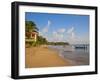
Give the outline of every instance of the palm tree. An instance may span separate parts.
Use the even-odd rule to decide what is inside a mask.
[[[25,21],[25,31],[27,32],[38,31],[40,29],[37,28],[35,23],[31,21]]]
[[[26,37],[29,38],[31,37],[31,34],[33,31],[36,32],[39,30],[36,26],[36,24],[32,21],[25,21],[25,27]]]

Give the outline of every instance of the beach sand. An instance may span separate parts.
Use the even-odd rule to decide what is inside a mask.
[[[25,68],[30,68],[45,67],[49,67],[64,66],[70,66],[71,64],[70,60],[67,60],[66,58],[66,60],[59,56],[57,51],[50,49],[46,47],[31,47],[24,49],[26,50],[25,57]]]

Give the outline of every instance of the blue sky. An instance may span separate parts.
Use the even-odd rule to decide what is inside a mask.
[[[26,12],[25,15],[25,20],[28,21],[32,21],[36,23],[36,24],[39,29],[39,34],[43,36],[49,41],[61,41],[73,43],[89,43],[89,16],[87,15],[80,15],[64,14],[60,14],[44,13],[38,13],[30,12]]]

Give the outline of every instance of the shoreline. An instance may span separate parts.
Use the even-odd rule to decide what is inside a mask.
[[[66,59],[66,60],[59,56],[58,52],[47,47],[43,47],[39,46],[41,47],[33,47],[25,48],[26,52],[25,50],[25,68],[32,68],[47,67],[55,67],[60,66],[58,67],[63,66],[71,66],[72,64],[70,60],[68,59]]]

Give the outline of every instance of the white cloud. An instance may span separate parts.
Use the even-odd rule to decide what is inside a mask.
[[[51,21],[49,19],[48,22],[46,26],[42,29],[43,34],[44,33],[48,32],[49,28],[51,24]]]
[[[58,30],[59,33],[63,33],[67,30],[64,28],[62,28]]]
[[[48,22],[47,26],[49,27],[51,25],[51,21],[49,19]]]
[[[72,44],[88,44],[89,42],[89,35],[88,34],[82,35],[76,35],[75,30],[75,29],[76,28],[72,27],[68,29],[67,32],[67,41]]]
[[[51,23],[51,21],[49,19],[45,27],[40,31],[39,30],[39,35],[43,36],[44,37],[48,40],[49,40],[49,36],[48,33]]]
[[[67,30],[68,35],[69,34],[73,32],[74,31],[74,27],[71,27],[71,28]]]
[[[76,43],[85,44],[89,44],[89,34],[86,34],[78,38]]]
[[[43,28],[42,32],[44,33],[48,32],[48,27],[44,27],[46,28]]]
[[[74,43],[76,40],[75,30],[74,27],[72,27],[68,29],[66,34],[67,36],[67,41],[70,43]]]
[[[56,41],[57,42],[63,41],[63,33],[59,33],[55,31],[52,33],[52,39],[51,37],[52,41]]]
[[[78,35],[77,36],[75,27],[70,27],[69,29],[61,28],[58,29],[51,32],[49,32],[49,28],[51,24],[51,22],[49,19],[47,24],[46,27],[42,28],[44,29],[40,31],[39,34],[46,38],[48,41],[59,42],[69,42],[71,44],[88,44],[89,42],[89,35],[87,34],[82,35]]]
[[[76,38],[75,31],[74,27],[72,27],[67,30],[67,34],[69,38],[69,39],[74,40]]]

